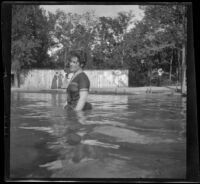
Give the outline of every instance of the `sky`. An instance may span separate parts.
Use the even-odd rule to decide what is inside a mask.
[[[128,11],[132,10],[135,15],[135,20],[139,20],[142,19],[143,15],[143,11],[141,10],[140,10],[138,5],[39,5],[47,11],[49,11],[53,13],[58,9],[62,10],[67,13],[69,12],[74,13],[82,14],[88,11],[92,11],[91,10],[95,11],[95,15],[98,16],[113,17],[117,16],[117,13],[123,11]]]

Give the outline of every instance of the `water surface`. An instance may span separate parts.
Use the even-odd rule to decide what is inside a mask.
[[[147,95],[89,95],[88,101],[94,106],[92,110],[79,113],[70,112],[63,109],[63,105],[65,101],[65,94],[35,93],[12,92],[11,97],[11,119],[10,170],[11,178],[185,178],[186,168],[186,99],[180,96],[171,96],[159,94]],[[73,145],[69,142],[69,135],[77,136],[81,138],[81,142]]]

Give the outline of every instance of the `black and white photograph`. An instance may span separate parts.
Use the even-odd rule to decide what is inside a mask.
[[[65,4],[16,2],[11,4],[10,43],[10,55],[8,56],[10,71],[6,70],[9,75],[9,80],[10,97],[6,105],[10,104],[9,117],[5,116],[9,121],[8,132],[9,142],[7,160],[8,175],[9,180],[57,180],[106,179],[176,179],[185,180],[187,176],[187,109],[188,79],[187,75],[188,65],[188,4],[184,3],[98,4],[65,3]]]

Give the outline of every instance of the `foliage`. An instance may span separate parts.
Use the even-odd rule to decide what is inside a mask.
[[[126,35],[126,31],[133,17],[133,16],[132,12],[125,13],[127,12],[120,12],[116,18],[104,17],[100,17],[99,19],[100,21],[98,25],[98,31],[99,43],[95,45],[94,52],[95,58],[94,56],[94,61],[98,61],[103,60],[102,67],[111,68],[126,68],[126,66],[124,63],[124,36]],[[95,57],[97,56],[101,56],[100,60]]]
[[[127,50],[127,53],[132,60],[133,63],[135,59],[143,60],[150,73],[152,69],[162,67],[166,73],[167,71],[176,72],[176,68],[180,65],[180,57],[179,57],[181,50],[184,46],[186,41],[186,14],[185,16],[186,7],[183,5],[174,5],[152,5],[142,6],[141,8],[145,11],[145,15],[142,21],[138,22],[136,25],[128,35],[126,41],[130,49]],[[173,75],[170,72],[169,77]]]
[[[165,80],[174,80],[174,76],[180,76],[181,71],[180,67],[184,60],[184,49],[186,42],[186,6],[181,4],[169,4],[165,5],[153,5],[139,6],[144,12],[144,16],[141,21],[137,21],[132,29],[128,31],[128,27],[133,24],[133,20],[134,16],[133,12],[119,12],[117,16],[113,18],[109,17],[96,17],[94,12],[87,12],[83,14],[78,14],[66,13],[58,9],[55,14],[46,12],[38,6],[34,5],[13,5],[12,38],[12,65],[13,69],[18,70],[25,68],[63,68],[68,61],[68,57],[71,50],[81,50],[85,52],[87,56],[87,69],[121,69],[125,68],[130,70],[134,85],[149,85],[149,81],[155,80],[154,71],[161,67],[166,73]]]
[[[57,59],[55,61],[59,66],[63,66],[64,62],[68,62],[68,57],[71,50],[83,50],[87,54],[88,60],[89,60],[87,65],[90,64],[91,51],[95,37],[95,25],[97,20],[96,20],[94,15],[93,12],[87,12],[81,15],[68,13],[68,14],[64,13],[63,11],[57,10],[55,16],[56,23],[55,24],[53,32],[53,38],[58,41],[57,42],[57,46],[61,46],[59,50],[53,54],[53,56],[57,55]]]
[[[52,42],[50,35],[48,34],[51,29],[51,22],[47,20],[47,18],[44,14],[46,13],[40,9],[39,6],[33,5],[13,5],[12,10],[12,46],[11,50],[12,62],[12,70],[19,71],[26,68],[41,67],[48,66],[48,62],[50,59],[47,53],[48,49]]]

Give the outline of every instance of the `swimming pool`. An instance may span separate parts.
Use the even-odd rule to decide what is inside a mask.
[[[11,118],[10,141],[10,174],[11,178],[185,178],[186,172],[186,99],[176,95],[172,96],[159,94],[137,95],[97,95],[90,94],[88,100],[93,106],[92,110],[79,113],[71,112],[67,112],[62,108],[65,100],[65,94],[37,93],[11,92]],[[69,135],[76,135],[80,140],[75,144],[69,143]]]

